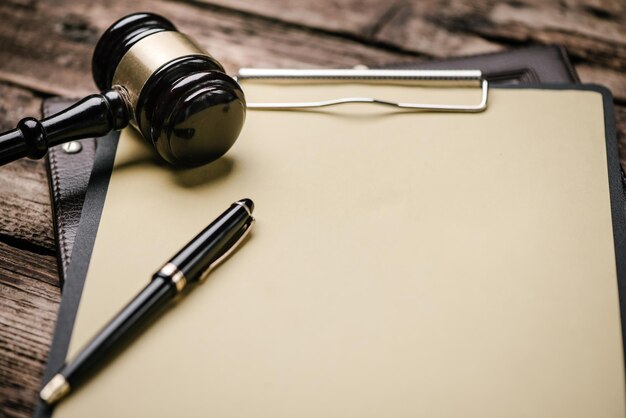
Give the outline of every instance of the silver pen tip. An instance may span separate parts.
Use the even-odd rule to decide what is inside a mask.
[[[247,208],[249,213],[252,214],[253,211],[255,206],[253,201],[252,200],[248,198],[243,198],[245,199],[240,199],[237,203],[242,205],[246,207]]]
[[[69,384],[64,377],[60,374],[56,374],[43,388],[40,393],[40,397],[46,404],[51,405],[57,402],[65,396],[70,390]]]

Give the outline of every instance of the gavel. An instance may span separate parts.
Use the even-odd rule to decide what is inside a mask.
[[[102,92],[88,96],[63,111],[41,120],[30,117],[20,120],[16,128],[0,135],[0,165],[25,157],[36,159],[44,157],[49,147],[82,138],[102,136],[114,130],[120,130],[131,124],[165,161],[177,166],[197,166],[213,162],[231,148],[242,129],[246,113],[245,95],[237,82],[226,74],[222,65],[191,39],[178,31],[170,21],[158,15],[150,13],[137,13],[123,17],[106,30],[96,45],[92,60],[92,70],[95,83]]]

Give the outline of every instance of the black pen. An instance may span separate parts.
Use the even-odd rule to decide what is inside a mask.
[[[248,233],[254,222],[252,215],[254,204],[251,199],[243,199],[234,203],[223,213],[191,241],[155,274],[149,284],[99,332],[76,356],[70,363],[65,364],[40,392],[40,397],[49,406],[60,400],[87,377],[90,371],[99,365],[132,336],[152,319],[178,295],[188,285],[204,279],[210,271],[230,254]]]

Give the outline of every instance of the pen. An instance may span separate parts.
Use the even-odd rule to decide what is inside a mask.
[[[254,204],[251,199],[243,199],[234,203],[163,266],[152,278],[149,284],[108,323],[75,357],[71,362],[65,364],[43,388],[40,393],[41,398],[48,406],[56,403],[82,382],[94,368],[101,364],[145,325],[152,319],[190,284],[203,280],[209,272],[230,254],[249,232],[254,222],[252,215]]]

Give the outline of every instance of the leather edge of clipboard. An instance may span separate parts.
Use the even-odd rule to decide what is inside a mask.
[[[116,132],[97,139],[98,144],[96,148],[92,174],[89,181],[84,199],[83,208],[72,252],[73,256],[67,270],[67,278],[58,313],[50,351],[41,383],[47,382],[63,364],[67,353],[80,300],[96,237],[113,167],[114,159],[120,134]],[[38,398],[34,414],[34,418],[47,418],[51,416],[53,410]]]
[[[611,206],[617,274],[621,325],[622,323],[622,346],[626,360],[626,192],[624,186],[624,173],[621,167],[620,160],[617,128],[615,115],[613,107],[613,98],[609,89],[603,86],[592,85],[592,90],[602,93],[605,110],[605,134],[615,140],[611,142],[607,141],[607,161],[609,165],[609,188],[611,196]],[[615,171],[611,176],[611,170]]]
[[[622,331],[622,349],[624,353],[624,360],[626,364],[626,193],[623,178],[624,174],[620,162],[618,135],[612,93],[607,87],[595,84],[582,85],[586,90],[598,92],[602,95],[604,110],[607,159],[611,212],[613,228],[617,281]]]
[[[626,193],[623,178],[624,174],[620,164],[619,141],[613,102],[613,97],[611,92],[607,87],[594,84],[587,84],[587,89],[598,92],[602,95],[604,108],[607,157],[611,211],[613,226],[618,291],[622,332],[622,347],[626,361]]]
[[[76,228],[80,215],[94,161],[96,144],[96,138],[88,138],[79,141],[81,148],[79,152],[73,153],[66,153],[61,146],[52,147],[46,157],[46,165],[51,203],[53,226],[55,234],[55,247],[56,245],[60,288],[63,289],[65,276],[69,263],[76,233]],[[43,100],[42,107],[42,115],[47,117],[65,108],[77,100],[56,97]]]

